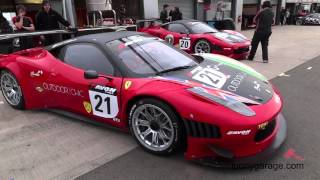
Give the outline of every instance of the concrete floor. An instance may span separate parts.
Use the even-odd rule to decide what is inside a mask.
[[[118,131],[85,123],[44,111],[18,111],[11,108],[5,103],[2,96],[0,94],[0,180],[19,179],[72,179],[100,166],[128,152],[136,147],[136,144],[129,135]],[[269,78],[272,78],[298,65],[319,55],[320,28],[313,26],[285,26],[283,27],[275,27],[270,42],[270,64],[265,64],[258,62],[261,58],[261,49],[259,47],[255,62],[243,61],[243,62],[254,68]],[[251,38],[253,31],[245,31],[244,34]]]
[[[270,79],[299,65],[307,61],[320,55],[319,45],[320,39],[320,26],[277,26],[273,28],[273,32],[270,39],[269,46],[269,63],[267,64],[262,63],[262,57],[261,46],[259,45],[255,59],[257,61],[242,61],[246,64],[252,67]],[[251,39],[253,35],[253,31],[245,31],[242,33]]]

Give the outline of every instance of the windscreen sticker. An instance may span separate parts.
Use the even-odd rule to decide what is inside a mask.
[[[116,95],[116,89],[111,87],[108,87],[100,85],[97,85],[90,90],[89,89],[89,94],[90,102],[92,106],[93,114],[100,117],[107,118],[112,118],[116,117],[119,111],[118,104],[118,99]]]
[[[180,78],[184,77],[199,83],[202,87],[213,88],[221,89],[241,96],[254,101],[258,103],[262,103],[265,102],[271,98],[273,94],[272,88],[267,81],[262,81],[257,77],[250,74],[245,71],[241,71],[241,70],[219,62],[207,60],[201,63],[201,65],[194,69],[190,71],[183,74]],[[190,78],[188,75],[190,72],[192,75]]]
[[[197,72],[192,78],[193,79],[211,86],[219,89],[223,87],[226,82],[227,78],[227,76],[221,72],[218,71],[212,68],[203,68],[203,69]]]

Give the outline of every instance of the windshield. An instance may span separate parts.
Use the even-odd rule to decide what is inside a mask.
[[[155,75],[164,72],[174,71],[182,69],[186,67],[191,67],[197,65],[193,57],[162,42],[154,38],[141,36],[134,36],[129,37],[116,40],[107,43],[107,47],[109,47],[115,56],[117,56],[120,60],[121,65],[124,65],[131,75],[136,76],[146,76]]]
[[[218,32],[218,30],[204,23],[200,22],[188,22],[188,26],[194,34],[210,33],[214,33]]]

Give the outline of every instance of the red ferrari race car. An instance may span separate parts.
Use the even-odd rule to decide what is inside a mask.
[[[229,30],[220,31],[202,22],[194,20],[180,20],[158,25],[155,24],[156,20],[143,20],[138,22],[139,27],[137,31],[148,33],[166,40],[168,43],[172,44],[189,53],[211,53],[224,55],[236,59],[246,59],[249,52],[250,45],[250,41],[243,35],[235,31]],[[143,26],[139,25],[143,24]]]
[[[286,133],[286,121],[281,114],[282,102],[279,92],[275,90],[265,77],[243,64],[239,62],[224,56],[204,53],[192,56],[176,48],[169,45],[159,38],[136,32],[112,32],[82,36],[55,44],[46,48],[38,48],[26,50],[7,55],[0,55],[0,75],[1,90],[6,101],[13,107],[19,109],[53,109],[70,116],[93,122],[105,123],[124,130],[130,131],[137,142],[145,150],[155,154],[165,155],[170,154],[184,147],[186,159],[199,161],[205,163],[217,162],[221,158],[233,161],[239,161],[256,160],[278,149],[285,139]]]

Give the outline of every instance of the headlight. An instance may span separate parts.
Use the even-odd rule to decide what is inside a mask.
[[[254,116],[255,114],[255,112],[243,103],[239,101],[228,95],[226,95],[223,97],[216,96],[209,93],[204,89],[200,87],[195,87],[187,89],[187,90],[195,94],[211,101],[217,103],[226,107],[242,115],[247,116]]]

